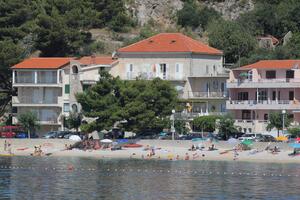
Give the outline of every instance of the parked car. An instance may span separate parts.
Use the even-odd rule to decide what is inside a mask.
[[[179,140],[191,140],[197,138],[202,138],[202,135],[198,133],[189,133],[187,134],[180,137],[179,136]]]
[[[245,134],[242,132],[237,132],[235,133],[234,133],[228,137],[225,137],[227,136],[223,133],[218,133],[216,136],[217,139],[220,140],[228,140],[229,138],[233,138],[237,139],[243,135]]]
[[[263,135],[262,138],[261,142],[276,142],[276,139],[271,135]]]
[[[56,131],[51,131],[47,133],[41,138],[50,139],[51,138],[52,139],[57,137],[58,132]]]
[[[24,132],[17,132],[15,137],[18,138],[28,138],[28,133]],[[30,138],[38,138],[38,134],[37,136],[34,132],[33,134],[30,134]]]
[[[75,135],[70,131],[58,131],[56,137],[57,138],[64,139],[65,137],[65,135],[69,135],[70,134]]]
[[[18,132],[22,131],[22,128],[19,126],[1,126],[0,129],[0,137],[3,138],[14,138]]]
[[[249,134],[245,134],[238,138],[238,139],[243,141],[244,140],[249,140],[258,141],[261,137],[262,139],[262,134],[258,134],[253,133]]]

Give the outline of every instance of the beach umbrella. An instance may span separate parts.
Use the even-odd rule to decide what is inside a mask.
[[[288,145],[291,147],[294,148],[300,148],[300,143],[293,143]]]
[[[288,138],[284,136],[280,136],[275,138],[277,139],[275,140],[280,141],[288,141]]]
[[[100,141],[103,143],[112,143],[113,141],[109,139],[104,139]]]
[[[300,137],[299,137],[295,139],[295,141],[300,142]]]
[[[251,140],[243,140],[242,143],[243,144],[248,146],[253,144],[253,141]]]
[[[239,143],[239,140],[234,138],[230,138],[227,142],[230,144],[235,144]]]
[[[126,143],[130,141],[127,139],[119,139],[118,138],[117,143]]]
[[[77,135],[71,135],[69,138],[69,140],[76,141],[81,141],[81,138]]]

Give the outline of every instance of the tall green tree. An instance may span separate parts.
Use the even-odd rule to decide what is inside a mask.
[[[81,127],[82,121],[82,115],[81,113],[71,112],[70,112],[68,117],[65,118],[65,124],[67,127],[67,128],[71,129],[75,129],[77,133],[79,130],[80,125]]]
[[[285,114],[284,115],[279,112],[271,112],[269,116],[269,122],[267,128],[267,130],[271,131],[274,128],[278,129],[277,130],[277,136],[279,136],[279,131],[282,130],[283,130],[283,117],[284,119],[284,127],[287,128],[289,127],[292,121],[292,119],[287,116],[289,115]]]
[[[230,136],[234,136],[234,135],[237,131],[237,129],[235,125],[234,124],[234,119],[229,115],[225,115],[227,116],[223,116],[220,120],[218,120],[217,126],[219,130],[219,133],[223,135],[224,135],[224,139],[228,139]]]
[[[35,133],[35,132],[40,126],[38,122],[38,119],[34,112],[27,112],[26,113],[22,113],[18,118],[18,123],[26,130],[28,134],[28,138],[30,138],[31,134]]]
[[[88,117],[96,118],[96,121],[84,126],[84,129],[89,131],[106,129],[110,129],[117,121],[126,121],[126,123],[122,126],[127,130],[138,132],[151,129],[154,130],[161,130],[168,124],[169,118],[168,118],[177,101],[177,94],[174,88],[169,82],[158,79],[155,79],[151,81],[144,80],[126,81],[121,80],[112,76],[106,72],[101,72],[101,78],[97,84],[84,93],[80,93],[76,96],[78,101],[82,106],[83,114]]]
[[[210,132],[214,132],[216,128],[216,120],[222,118],[219,116],[210,115],[208,116],[202,116],[198,117],[193,120],[193,127],[198,131]]]
[[[234,63],[238,61],[240,57],[247,56],[249,52],[255,49],[257,43],[254,37],[245,29],[240,25],[232,21],[228,21],[220,19],[215,21],[209,25],[208,32],[209,40],[209,44],[214,47],[220,49],[224,50],[225,58],[227,63]]]

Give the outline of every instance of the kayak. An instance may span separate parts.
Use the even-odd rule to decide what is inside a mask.
[[[143,146],[144,145],[136,144],[127,144],[122,147],[129,148],[138,148]]]
[[[15,156],[12,154],[0,154],[0,158],[2,156]]]

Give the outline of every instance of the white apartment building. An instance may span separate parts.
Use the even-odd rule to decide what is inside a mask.
[[[13,78],[12,79],[13,88],[17,90],[17,95],[12,97],[12,102],[13,124],[17,124],[19,114],[27,112],[33,112],[37,115],[41,127],[38,133],[41,135],[49,131],[58,130],[63,130],[63,116],[67,116],[70,111],[78,111],[79,106],[75,99],[75,95],[77,92],[81,92],[86,88],[95,83],[99,78],[98,70],[102,68],[110,68],[116,61],[106,57],[84,57],[80,59],[66,58],[30,58],[12,67]]]
[[[210,113],[225,113],[225,102],[227,98],[226,80],[229,76],[223,66],[223,53],[219,50],[208,46],[199,41],[194,40],[180,33],[162,33],[120,49],[116,53],[119,63],[111,69],[110,73],[115,76],[119,76],[125,80],[133,80],[137,78],[150,79],[158,77],[162,79],[171,81],[177,90],[183,103],[192,106],[192,112],[188,113],[194,116],[207,115]]]

